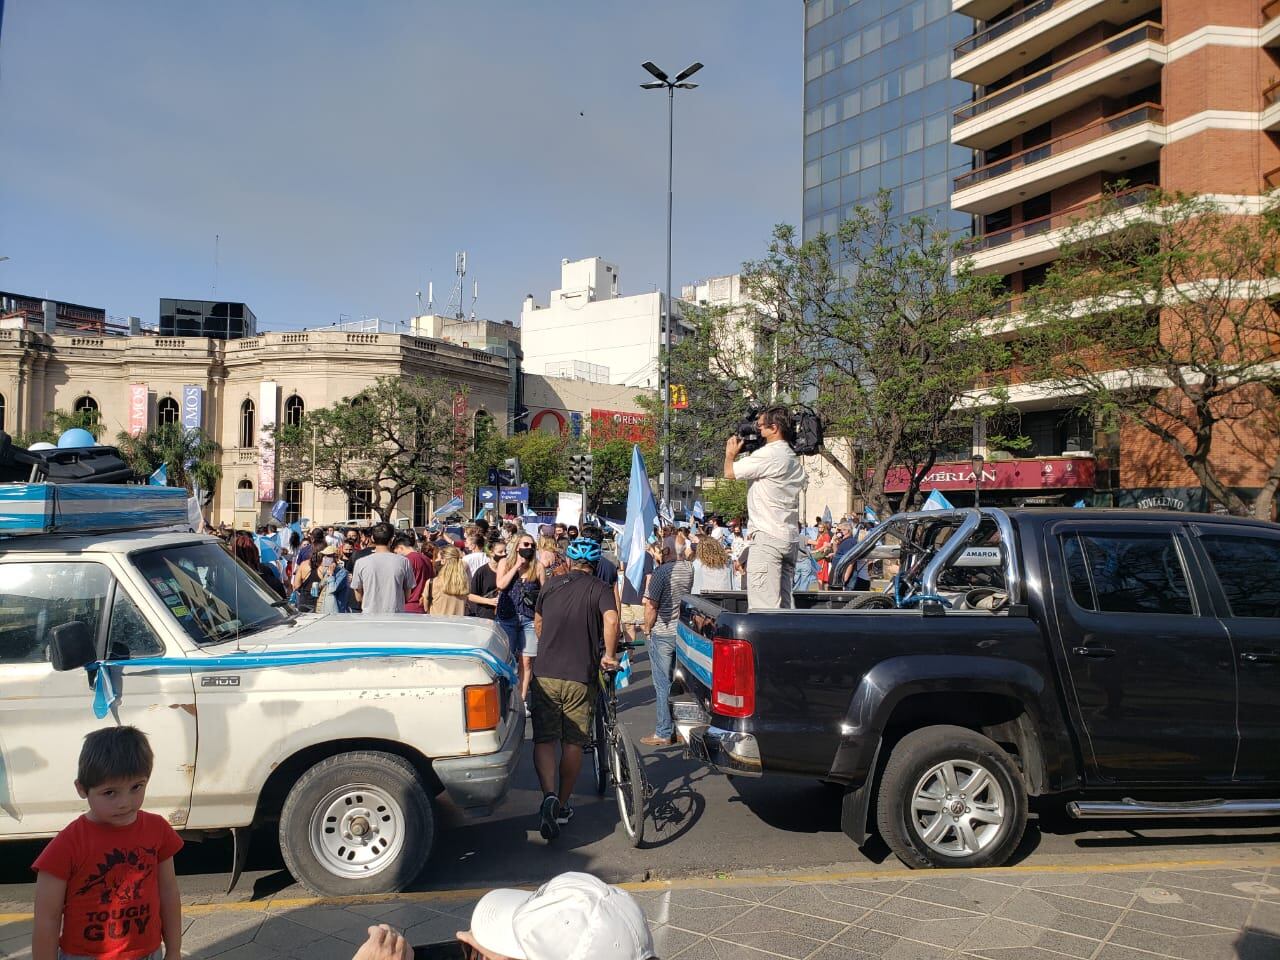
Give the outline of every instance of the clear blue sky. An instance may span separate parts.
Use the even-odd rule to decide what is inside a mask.
[[[698,90],[677,95],[674,284],[733,271],[763,251],[773,224],[798,221],[801,196],[802,4],[796,0],[227,0],[178,4],[167,0],[5,0],[0,52],[0,257],[0,289],[89,304],[155,322],[160,296],[208,298],[214,281],[214,235],[221,234],[218,297],[249,302],[265,329],[325,326],[342,314],[405,320],[415,311],[414,293],[432,280],[441,313],[451,288],[455,250],[468,250],[471,278],[480,282],[479,316],[516,320],[526,292],[542,302],[559,281],[560,259],[600,255],[619,264],[624,293],[650,290],[664,281],[666,94],[640,90],[642,60],[652,59],[673,73],[695,59],[705,62]]]

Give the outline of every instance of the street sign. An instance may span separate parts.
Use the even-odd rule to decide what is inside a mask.
[[[527,484],[518,486],[505,486],[500,488],[499,493],[500,502],[505,503],[511,503],[528,502],[529,496],[529,488]]]
[[[480,486],[477,490],[477,494],[480,504],[484,506],[488,506],[495,505],[499,500],[499,491],[497,486]]]

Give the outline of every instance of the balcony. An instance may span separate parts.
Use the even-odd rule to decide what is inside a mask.
[[[1053,260],[1070,227],[1086,218],[1100,201],[1093,199],[1057,212],[974,238],[970,241],[966,255],[976,273],[1007,273],[1048,262]],[[1121,229],[1140,215],[1141,211],[1136,209],[1156,191],[1153,186],[1137,186],[1114,196],[1118,211],[1097,219],[1092,228],[1098,234]]]
[[[954,178],[952,209],[982,214],[1002,209],[1028,196],[1035,196],[1100,171],[1118,172],[1156,160],[1165,139],[1162,108],[1156,104],[1144,104]]]
[[[1162,27],[1157,23],[1145,22],[1015,83],[963,106],[953,114],[952,143],[985,150],[1010,139],[1022,130],[1044,123],[1100,96],[1120,96],[1158,81],[1165,58]]]
[[[1280,79],[1273,82],[1262,91],[1264,106],[1260,117],[1261,129],[1274,132],[1280,131]]]
[[[1098,23],[1131,21],[1135,17],[1159,8],[1161,0],[1042,0],[993,24],[956,45],[951,73],[953,78],[976,84],[990,84],[1023,64],[1043,55]]]
[[[1000,13],[1011,5],[1011,0],[952,0],[952,12],[981,21],[987,21]]]
[[[1280,0],[1269,0],[1261,5],[1262,23],[1259,33],[1262,46],[1272,48],[1280,47]]]

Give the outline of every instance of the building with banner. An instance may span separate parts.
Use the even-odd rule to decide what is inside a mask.
[[[247,527],[267,520],[273,502],[286,500],[290,520],[305,517],[324,523],[371,518],[367,499],[318,489],[304,476],[282,476],[267,438],[272,424],[298,424],[305,411],[325,407],[354,395],[381,376],[443,378],[458,386],[455,408],[459,462],[466,457],[476,417],[490,417],[506,428],[511,376],[507,358],[429,338],[401,334],[336,331],[289,331],[230,340],[208,338],[47,333],[24,329],[0,329],[0,428],[15,436],[45,428],[49,411],[94,410],[102,420],[104,442],[111,443],[120,432],[138,433],[166,422],[201,428],[222,447],[222,474],[210,506],[211,520]],[[424,524],[434,505],[431,498],[414,496],[397,505],[396,516]],[[448,486],[434,498],[443,504],[454,492]]]

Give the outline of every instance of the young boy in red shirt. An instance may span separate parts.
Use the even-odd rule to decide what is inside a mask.
[[[181,960],[181,906],[173,859],[183,842],[164,818],[141,810],[155,759],[146,735],[132,725],[99,729],[85,737],[78,763],[77,793],[87,801],[89,810],[62,830],[32,864],[37,873],[32,960],[162,960]]]

